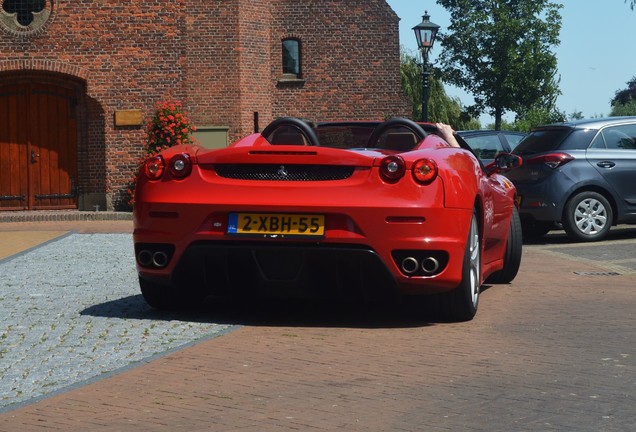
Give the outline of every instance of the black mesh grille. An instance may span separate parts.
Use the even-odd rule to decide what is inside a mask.
[[[353,174],[354,167],[350,166],[316,165],[298,165],[266,164],[217,164],[215,167],[216,172],[222,177],[234,179],[249,180],[292,181],[321,181],[340,180],[348,178]]]

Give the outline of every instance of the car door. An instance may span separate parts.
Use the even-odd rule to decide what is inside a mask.
[[[587,159],[613,189],[623,204],[627,206],[630,212],[636,211],[636,175],[636,124],[605,127],[595,139],[586,153]]]

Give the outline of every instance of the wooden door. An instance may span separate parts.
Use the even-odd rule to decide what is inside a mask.
[[[26,152],[28,140],[27,135],[28,125],[27,121],[28,103],[28,96],[27,89],[22,86],[2,86],[0,90],[0,210],[20,210],[28,208],[28,182],[29,170],[27,165]]]
[[[40,83],[22,83],[0,86],[0,210],[49,209],[60,209],[77,208],[77,122],[75,114],[77,97],[75,90],[56,85]]]

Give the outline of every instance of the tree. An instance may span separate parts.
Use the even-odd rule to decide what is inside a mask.
[[[582,112],[580,111],[575,111],[570,114],[569,114],[568,118],[571,120],[580,120],[584,118],[584,116]]]
[[[627,89],[620,90],[616,92],[614,97],[611,101],[612,106],[619,104],[626,104],[630,102],[636,100],[636,76],[626,83],[628,85]]]
[[[633,11],[636,6],[636,0],[630,0],[630,6]],[[627,0],[625,0],[625,3],[627,3]]]
[[[428,104],[428,109],[429,117],[431,122],[442,122],[452,125],[456,130],[469,129],[478,129],[480,126],[478,120],[470,117],[463,109],[460,101],[456,98],[452,98],[447,95],[445,91],[442,83],[437,77],[438,73],[434,72],[429,79],[430,93]],[[411,55],[402,48],[401,53],[401,63],[400,68],[402,88],[412,106],[412,119],[421,119],[422,83],[422,73],[421,66],[416,57]]]
[[[526,112],[521,116],[517,117],[511,129],[524,132],[528,132],[533,128],[542,125],[562,122],[566,121],[566,117],[565,113],[554,110],[549,110],[540,107],[536,107]]]
[[[631,116],[636,115],[636,76],[626,83],[628,87],[625,89],[616,91],[614,98],[610,102],[612,108],[609,116]]]
[[[503,115],[510,111],[521,115],[535,109],[553,109],[556,98],[560,93],[556,77],[557,59],[551,48],[559,44],[559,34],[561,26],[560,5],[546,0],[436,0],[451,14],[451,23],[447,33],[439,35],[442,48],[440,56],[444,81],[464,89],[474,97],[476,103],[468,109],[475,115],[486,112],[495,118],[495,128],[500,129]]]
[[[421,69],[415,57],[407,53],[405,49],[402,46],[400,54],[400,68],[401,86],[411,105],[412,119],[417,119],[421,118],[421,85],[422,87]]]
[[[609,116],[636,116],[636,100],[632,100],[627,103],[623,104],[618,104],[613,106]]]

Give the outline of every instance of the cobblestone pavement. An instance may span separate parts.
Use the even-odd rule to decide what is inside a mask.
[[[9,260],[0,261],[0,413],[3,406],[24,402],[147,360],[157,354],[168,352],[197,340],[225,331],[229,326],[213,324],[195,314],[176,317],[159,314],[147,306],[138,292],[131,234],[70,234]]]

